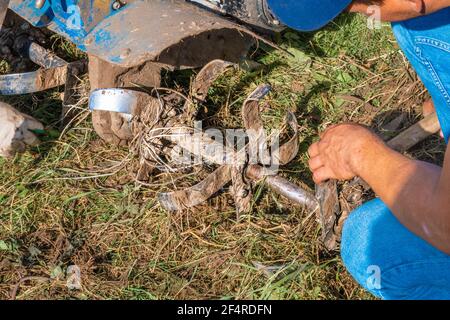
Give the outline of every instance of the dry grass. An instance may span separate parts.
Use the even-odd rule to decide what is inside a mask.
[[[155,200],[158,192],[183,188],[198,180],[199,173],[195,171],[181,176],[165,174],[156,175],[146,187],[135,182],[136,161],[127,150],[109,146],[100,140],[93,130],[87,111],[60,138],[58,129],[59,90],[41,94],[9,98],[8,102],[44,121],[47,127],[47,135],[40,147],[9,161],[0,159],[0,298],[8,300],[15,285],[19,283],[17,299],[119,299],[201,299],[205,298],[238,299],[351,299],[371,298],[347,274],[337,252],[326,252],[319,244],[320,229],[313,217],[260,187],[255,192],[253,212],[237,220],[227,189],[202,207],[171,214],[163,211]],[[302,154],[282,172],[287,178],[313,187],[304,152],[319,130],[332,123],[343,121],[355,121],[369,125],[381,133],[384,125],[401,112],[406,114],[404,127],[420,118],[420,106],[426,95],[419,81],[398,50],[387,26],[378,31],[366,30],[364,19],[346,16],[325,31],[311,35],[285,32],[279,42],[296,56],[289,58],[263,46],[252,57],[264,66],[255,72],[236,72],[220,79],[211,91],[211,96],[202,115],[208,125],[224,128],[240,127],[239,109],[246,95],[259,83],[270,82],[274,89],[268,100],[270,107],[263,117],[269,129],[282,121],[286,108],[295,111],[302,130]],[[413,156],[440,163],[443,153],[443,144],[434,137],[411,152]],[[82,290],[69,290],[66,285],[66,272],[73,264],[81,269]],[[179,73],[166,76],[166,85],[173,87],[187,87],[191,74]],[[277,267],[272,273],[260,265]],[[348,95],[362,99],[348,102]]]

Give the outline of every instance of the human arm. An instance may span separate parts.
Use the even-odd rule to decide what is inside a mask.
[[[309,150],[310,156],[310,165],[315,182],[319,183],[329,179],[347,180],[355,176],[359,176],[368,183],[405,227],[431,244],[442,251],[450,254],[450,151],[447,149],[443,168],[427,163],[410,159],[391,149],[379,138],[373,133],[362,126],[351,124],[345,124],[332,127],[323,133],[320,141],[312,145]]]

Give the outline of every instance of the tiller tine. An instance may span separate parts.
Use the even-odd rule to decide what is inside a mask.
[[[253,164],[242,168],[234,162],[243,155],[245,150],[236,151],[217,142],[206,134],[201,133],[199,137],[201,148],[197,148],[191,137],[192,129],[181,126],[177,128],[170,128],[170,134],[166,133],[165,138],[189,153],[203,158],[209,162],[214,163],[220,166],[203,181],[187,189],[166,193],[161,193],[158,197],[161,205],[168,211],[177,211],[196,206],[207,200],[231,181],[235,183],[238,179],[242,179],[242,189],[236,188],[232,189],[234,197],[237,189],[243,193],[237,195],[244,199],[251,193],[251,189],[247,189],[252,182],[263,180],[273,190],[295,203],[310,210],[317,210],[318,204],[313,194],[277,175],[271,170],[263,166]],[[89,104],[91,110],[99,110],[117,112],[127,115],[131,118],[139,116],[138,107],[145,99],[154,99],[145,93],[126,89],[100,89],[92,92]],[[298,127],[293,114],[288,113],[287,122],[295,132],[294,137],[289,140],[286,145],[282,145],[277,150],[279,154],[277,159],[282,159],[282,164],[291,160],[297,155],[298,147],[293,146],[298,144]],[[247,107],[251,105],[255,106],[259,99],[269,92],[268,87],[264,86],[256,89],[245,102],[243,110],[252,110],[256,118],[260,117],[258,112],[254,112],[254,107]],[[251,116],[244,114],[248,127],[255,127],[252,123]],[[226,157],[213,151],[220,147],[226,150]],[[245,212],[247,203],[243,203],[238,212]],[[233,174],[240,176],[233,180]]]
[[[269,151],[261,117],[260,102],[272,89],[267,85],[260,85],[251,93],[245,101],[242,108],[242,115],[245,128],[253,140],[239,150],[219,142],[203,132],[199,132],[193,135],[195,118],[199,105],[206,100],[209,88],[218,77],[234,65],[220,60],[214,60],[201,70],[193,82],[191,89],[191,99],[186,100],[182,113],[165,120],[157,119],[151,124],[158,128],[161,137],[190,155],[218,165],[218,168],[199,183],[186,189],[165,193],[160,193],[158,199],[162,207],[171,212],[193,207],[203,203],[231,182],[231,191],[234,198],[238,215],[250,211],[253,197],[252,191],[255,181],[264,181],[267,186],[277,193],[285,197],[295,204],[299,205],[311,211],[316,211],[319,207],[318,202],[312,193],[276,175],[276,169],[269,167],[273,164],[285,165],[291,161],[297,156],[299,148],[299,138],[298,125],[294,114],[288,112],[286,119],[286,127],[290,127],[294,134],[288,141],[280,146],[273,142]],[[91,93],[89,104],[91,110],[98,110],[118,112],[129,118],[130,125],[143,120],[138,117],[145,117],[140,113],[158,114],[157,109],[161,104],[150,102],[156,99],[147,93],[132,90],[120,89],[99,89]],[[256,164],[249,161],[249,148],[256,148],[268,155]],[[145,108],[154,109],[146,112],[140,109]]]
[[[71,107],[76,101],[74,97],[74,91],[80,81],[79,76],[87,71],[87,66],[86,61],[82,60],[70,63],[65,61],[52,52],[42,47],[38,44],[34,42],[25,42],[18,47],[22,55],[41,67],[38,71],[12,74],[0,75],[0,95],[16,95],[29,94],[43,91],[60,86],[65,85],[65,89],[63,103],[63,111],[62,118],[65,122],[70,118],[69,111]]]
[[[322,241],[325,247],[329,250],[334,250],[337,245],[338,237],[335,231],[340,213],[340,206],[336,180],[330,180],[328,181],[316,186],[316,198],[319,204],[319,209],[317,217],[322,230]]]

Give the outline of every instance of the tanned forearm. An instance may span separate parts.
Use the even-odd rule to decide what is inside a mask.
[[[437,5],[436,6],[437,10],[439,10],[443,8],[450,7],[450,0],[436,0]]]
[[[423,162],[412,160],[389,148],[376,134],[364,127],[358,125],[346,123],[330,127],[321,134],[321,139],[311,145],[308,151],[310,156],[309,166],[313,174],[314,181],[319,184],[329,179],[348,180],[358,175],[369,184],[405,227],[431,244],[442,251],[450,254],[450,148],[447,149],[443,168]]]
[[[450,255],[450,149],[447,150],[443,168],[424,162],[409,159],[380,143],[369,153],[365,153],[360,156],[360,164],[357,174],[366,181],[380,197],[402,224],[411,231],[442,251]]]
[[[450,0],[430,0],[416,1],[416,2],[409,0],[387,1],[354,0],[351,5],[346,9],[350,12],[356,12],[368,15],[372,14],[374,12],[368,8],[376,4],[381,10],[381,19],[384,21],[401,21],[425,15],[431,14],[442,9],[450,6]],[[405,5],[408,10],[405,11]]]

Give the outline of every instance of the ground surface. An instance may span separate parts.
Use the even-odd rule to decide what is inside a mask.
[[[88,87],[80,89],[80,107],[84,110],[69,130],[59,130],[60,95],[61,89],[34,95],[4,98],[7,102],[43,121],[47,129],[42,146],[9,161],[0,158],[0,299],[9,299],[14,285],[19,299],[66,298],[87,299],[172,299],[179,298],[194,299],[209,298],[232,299],[358,299],[371,298],[351,278],[342,265],[338,252],[327,252],[319,244],[320,229],[314,218],[263,189],[256,192],[252,214],[243,216],[237,221],[230,197],[226,190],[202,207],[170,215],[160,208],[155,200],[157,192],[187,186],[196,181],[197,171],[182,176],[162,174],[155,177],[145,186],[134,181],[135,162],[126,149],[108,146],[100,140],[93,130],[86,107]],[[387,137],[420,119],[420,106],[427,94],[399,50],[387,24],[380,30],[368,30],[364,18],[346,15],[325,30],[310,35],[287,31],[278,38],[278,42],[295,56],[289,57],[263,46],[254,52],[253,59],[264,65],[262,69],[252,72],[234,72],[219,80],[212,90],[207,109],[203,113],[209,124],[221,127],[240,127],[239,111],[244,98],[258,84],[269,82],[274,89],[268,100],[271,107],[263,117],[269,127],[280,123],[287,108],[297,114],[302,136],[301,155],[282,172],[294,182],[302,182],[313,189],[305,151],[320,129],[339,121],[355,121],[368,125]],[[437,163],[442,162],[443,144],[438,137],[432,137],[411,151],[411,156]],[[165,76],[166,86],[187,88],[192,74],[184,72]],[[52,38],[50,44],[75,60],[79,54],[71,46],[57,38]],[[67,273],[74,274],[72,265],[80,268],[81,290],[68,290]],[[390,132],[384,126],[400,114],[405,115],[399,127]],[[278,267],[275,275],[263,267]],[[9,70],[7,64],[2,62],[3,71]]]

